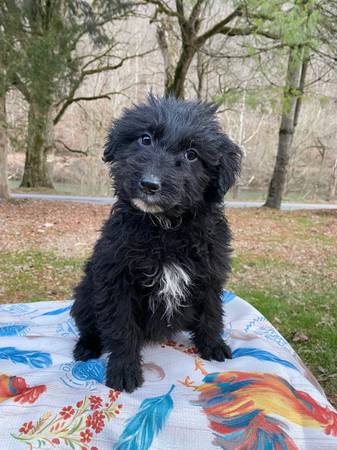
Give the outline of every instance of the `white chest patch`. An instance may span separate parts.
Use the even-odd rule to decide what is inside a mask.
[[[139,199],[133,199],[132,201],[134,205],[135,206],[144,212],[153,214],[157,214],[163,212],[162,208],[157,205],[153,205],[145,203],[143,200]]]
[[[172,316],[174,311],[183,306],[184,300],[188,291],[188,287],[191,282],[190,277],[181,267],[173,263],[171,264],[164,265],[162,274],[160,280],[160,289],[157,295],[162,298],[165,303],[165,314],[168,318]]]

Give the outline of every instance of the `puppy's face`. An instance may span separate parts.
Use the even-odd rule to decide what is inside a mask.
[[[111,163],[111,170],[117,196],[129,202],[136,208],[148,213],[157,214],[178,215],[205,201],[214,202],[221,202],[225,193],[234,182],[240,168],[241,151],[221,130],[215,116],[215,106],[206,103],[177,100],[171,97],[160,99],[150,96],[147,103],[125,110],[121,118],[116,120],[109,134],[104,153],[104,160]]]

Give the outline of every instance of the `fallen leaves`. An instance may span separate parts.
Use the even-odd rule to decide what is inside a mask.
[[[52,251],[61,256],[84,256],[89,253],[97,238],[103,221],[108,217],[111,207],[104,205],[96,205],[66,202],[22,201],[0,203],[0,251],[16,251],[35,250]]]
[[[291,334],[291,338],[293,342],[305,342],[309,341],[310,338],[306,335],[303,333],[299,331],[296,331]]]

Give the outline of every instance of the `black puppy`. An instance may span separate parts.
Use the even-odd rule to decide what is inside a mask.
[[[180,330],[190,331],[194,343],[202,358],[220,361],[231,357],[231,351],[222,338],[223,329],[221,291],[230,270],[230,233],[223,211],[223,196],[233,184],[240,169],[241,151],[221,130],[215,116],[216,106],[206,103],[149,96],[146,103],[125,110],[121,118],[115,121],[109,134],[104,153],[104,160],[110,164],[117,201],[87,264],[84,277],[75,291],[75,302],[71,311],[81,335],[74,350],[74,359],[83,361],[99,357],[103,351],[110,353],[105,381],[109,387],[130,392],[142,384],[141,351],[144,344],[164,341]]]

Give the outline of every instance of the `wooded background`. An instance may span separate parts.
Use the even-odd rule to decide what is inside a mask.
[[[337,176],[337,2],[328,0],[266,1],[145,0],[141,1],[67,0],[0,0],[0,197],[8,197],[8,177],[11,185],[38,190],[47,187],[68,187],[74,192],[97,195],[109,194],[110,184],[101,156],[106,132],[113,118],[119,115],[123,107],[142,100],[150,90],[156,94],[215,101],[219,106],[219,118],[225,130],[244,150],[243,171],[231,196],[263,194],[268,207],[280,208],[282,195],[299,199],[336,200]]]

